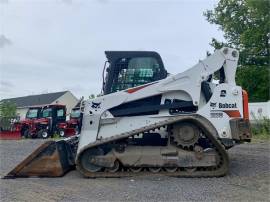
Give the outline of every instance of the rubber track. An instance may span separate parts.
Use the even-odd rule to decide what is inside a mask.
[[[187,115],[171,117],[164,121],[158,122],[154,124],[124,133],[107,138],[101,139],[87,145],[77,156],[76,162],[77,168],[84,176],[90,178],[125,177],[129,177],[147,175],[162,175],[178,177],[218,177],[226,175],[228,171],[229,162],[229,158],[227,153],[225,149],[222,144],[218,141],[217,137],[217,133],[213,126],[209,122],[208,120],[203,117],[197,114],[193,115],[185,116]],[[101,171],[99,172],[90,172],[82,168],[80,162],[80,157],[83,151],[105,144],[115,141],[127,138],[131,136],[162,127],[170,125],[179,121],[191,121],[196,123],[203,132],[204,134],[210,141],[214,146],[219,155],[222,160],[222,164],[213,170],[208,170],[207,168],[194,171],[195,172],[183,171],[178,171],[171,173],[165,171],[161,171],[157,173],[153,173],[149,171],[143,171],[136,173],[129,171],[120,171],[113,173]]]

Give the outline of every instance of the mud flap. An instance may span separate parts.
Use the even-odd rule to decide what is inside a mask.
[[[59,141],[50,141],[46,142],[39,147],[31,154],[19,164],[4,177],[5,178],[28,177],[58,177],[62,176],[67,172],[71,170],[75,169],[75,161],[74,163],[75,155],[71,144],[63,139]]]

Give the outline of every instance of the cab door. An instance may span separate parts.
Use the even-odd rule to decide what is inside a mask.
[[[55,107],[53,111],[54,111],[53,116],[52,131],[52,132],[57,130],[57,125],[60,123],[62,123],[66,121],[66,107]]]

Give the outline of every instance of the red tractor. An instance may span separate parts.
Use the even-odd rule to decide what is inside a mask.
[[[40,118],[41,114],[42,107],[41,106],[38,106],[34,107],[30,107],[27,112],[25,119],[23,120],[17,121],[19,120],[10,120],[10,127],[6,130],[1,130],[0,135],[1,139],[19,139],[23,136],[28,137],[30,133],[34,130],[34,121],[39,118]]]
[[[64,105],[55,104],[53,105],[41,106],[31,107],[28,111],[24,120],[18,121],[13,121],[11,124],[9,129],[5,130],[1,129],[0,134],[0,139],[19,139],[23,136],[26,138],[46,138],[51,137],[55,134],[57,134],[61,137],[76,135],[80,133],[81,127],[82,118],[82,114],[79,107],[76,107],[72,109],[69,121],[66,121],[66,106]]]
[[[60,130],[59,136],[60,135],[62,137],[67,136],[78,135],[80,133],[82,124],[83,113],[81,111],[80,107],[77,107],[73,108],[70,114],[70,120],[66,121],[66,128],[64,130]]]
[[[33,133],[35,126],[34,128],[34,124],[35,120],[39,119],[41,115],[42,106],[38,106],[36,107],[30,107],[28,111],[27,112],[25,119],[18,122],[14,123],[14,125],[18,132],[19,130],[21,134],[21,136],[24,136],[25,138],[29,137],[30,134]]]
[[[34,120],[34,123],[32,129],[29,134],[28,137],[37,138],[35,137],[42,138],[46,138],[51,137],[55,134],[60,134],[62,130],[66,129],[66,106],[64,105],[60,105],[56,104],[54,105],[50,105],[43,107],[40,114],[40,118]]]

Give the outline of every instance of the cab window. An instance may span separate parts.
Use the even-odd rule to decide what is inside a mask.
[[[57,112],[57,117],[63,117],[64,115],[64,109],[58,109]]]
[[[53,116],[52,115],[52,109],[50,108],[46,108],[48,109],[44,109],[42,113],[42,117],[44,118]]]
[[[134,58],[121,58],[116,64],[116,66],[118,66],[119,71],[118,75],[114,81],[112,87],[112,92],[119,91],[126,89],[131,88],[151,82],[155,81],[161,70],[161,68],[156,58],[150,57],[136,57]]]
[[[38,116],[38,109],[31,109],[27,112],[26,117],[27,118],[37,118]]]
[[[72,118],[79,118],[81,114],[81,112],[78,108],[78,110],[72,110],[70,116]]]

